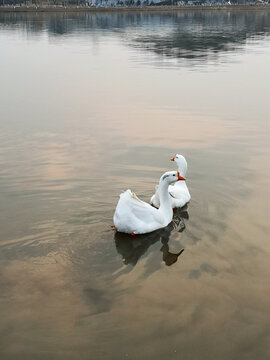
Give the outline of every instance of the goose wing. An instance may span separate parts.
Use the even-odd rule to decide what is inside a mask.
[[[173,199],[173,202],[177,201],[177,203],[173,205],[177,207],[181,207],[183,206],[188,202],[189,202],[191,197],[185,182],[183,181],[182,181],[172,186],[170,184],[169,189],[169,193]]]
[[[159,214],[158,210],[152,207],[152,206],[141,200],[131,190],[127,190],[119,196],[120,198],[115,211],[114,220],[116,227],[120,231],[128,232],[141,233],[151,231],[156,228],[159,221]]]
[[[156,221],[157,211],[157,210],[147,203],[139,199],[135,193],[129,190],[128,194],[126,194],[125,199],[126,204],[128,207],[130,212],[139,220],[146,222]]]

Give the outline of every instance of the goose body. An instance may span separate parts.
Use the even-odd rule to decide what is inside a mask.
[[[168,186],[168,191],[170,195],[170,199],[171,207],[174,208],[180,208],[187,204],[190,201],[191,197],[187,186],[185,181],[179,181],[173,185]],[[187,164],[186,160],[183,155],[176,154],[176,156],[175,157],[171,159],[171,161],[175,161],[178,167],[178,170],[181,175],[181,176],[185,177],[187,169]],[[159,185],[156,187],[156,191],[155,193],[152,197],[150,201],[151,204],[157,208],[159,208],[160,204]]]
[[[121,194],[114,215],[113,220],[117,231],[132,234],[145,234],[164,227],[168,225],[172,221],[173,213],[168,190],[169,185],[177,181],[182,179],[176,171],[171,171],[163,174],[160,179],[159,184],[159,193],[160,205],[158,210],[149,204],[139,199],[130,189]]]

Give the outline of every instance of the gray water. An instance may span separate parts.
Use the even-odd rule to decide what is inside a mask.
[[[270,358],[270,298],[269,187],[270,11],[195,11],[156,13],[124,12],[114,13],[0,14],[0,354],[1,360],[102,359],[265,360]],[[176,152],[185,155],[188,163],[187,183],[192,198],[187,207],[175,213],[173,223],[161,231],[132,239],[111,230],[113,213],[121,191],[130,188],[148,202],[162,172],[175,169],[170,159]]]

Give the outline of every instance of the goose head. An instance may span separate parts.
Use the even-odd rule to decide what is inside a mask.
[[[176,182],[177,181],[181,180],[185,180],[185,178],[181,176],[180,175],[178,171],[168,171],[162,175],[160,179],[160,183],[167,183],[168,185]]]
[[[171,157],[171,161],[175,161],[178,167],[178,170],[184,178],[185,174],[186,176],[187,166],[187,162],[184,156],[179,154],[176,154],[172,159]]]

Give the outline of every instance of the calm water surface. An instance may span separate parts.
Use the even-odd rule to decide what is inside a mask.
[[[105,359],[262,360],[270,359],[270,298],[269,187],[270,11],[187,11],[176,13],[0,14],[0,334],[0,359],[92,359]],[[175,167],[169,160],[176,152],[184,154],[188,162],[187,182],[192,198],[188,207],[176,213],[172,224],[162,231],[133,239],[115,234],[111,229],[113,213],[121,191],[131,187],[142,199],[148,201],[161,174]]]

